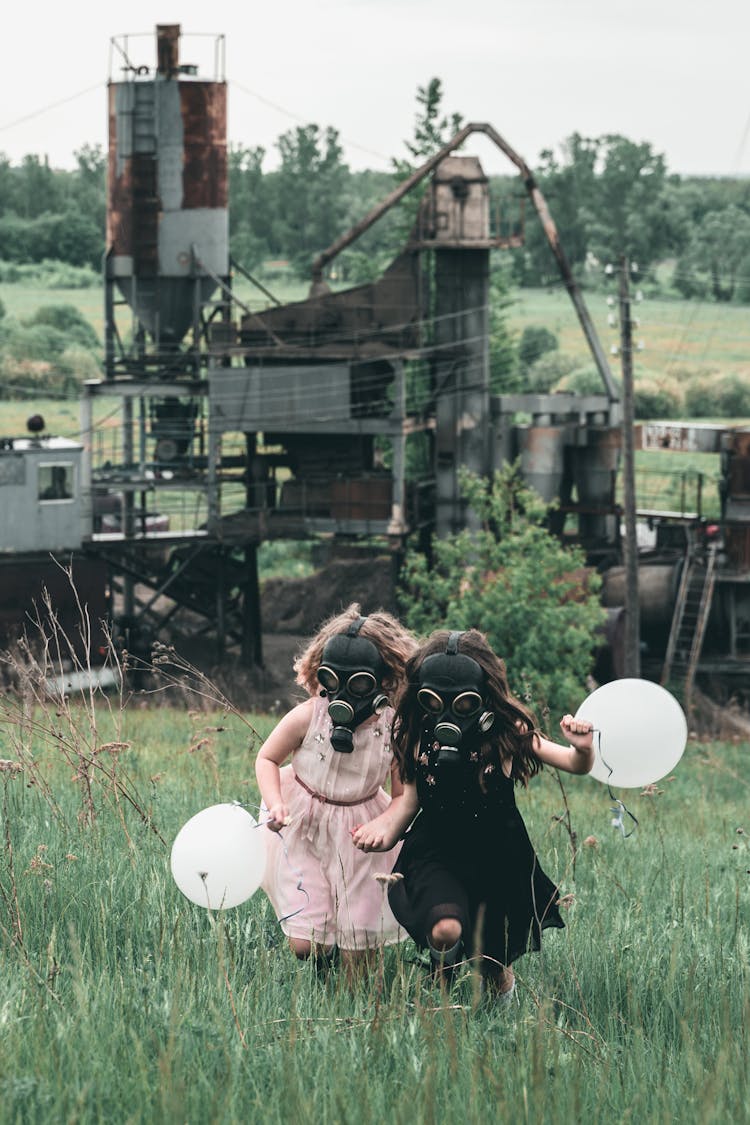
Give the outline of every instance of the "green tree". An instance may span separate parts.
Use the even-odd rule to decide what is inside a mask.
[[[506,660],[512,689],[541,711],[547,708],[556,716],[574,708],[587,693],[586,678],[591,669],[605,612],[597,600],[598,576],[586,570],[583,551],[562,545],[546,528],[549,506],[522,482],[516,466],[506,466],[489,482],[466,472],[462,477],[462,489],[481,526],[434,542],[431,566],[422,553],[408,552],[401,581],[400,601],[406,624],[422,635],[441,627],[482,629],[496,652]]]
[[[459,113],[445,113],[442,108],[443,90],[441,79],[434,77],[426,85],[417,87],[417,111],[415,117],[413,138],[403,141],[411,159],[393,158],[394,179],[396,184],[402,183],[421,165],[443,147],[462,128],[463,120]],[[415,224],[420,204],[424,196],[425,184],[423,180],[411,190],[398,204],[399,221],[394,233],[400,246],[409,236]]]
[[[426,86],[417,87],[417,97],[418,109],[416,114],[413,138],[404,142],[413,162],[400,161],[394,158],[394,165],[399,180],[406,178],[412,171],[440,149],[462,128],[464,118],[458,113],[445,114],[442,107],[443,95],[442,81],[434,76]]]
[[[679,260],[675,269],[674,284],[686,296],[697,296],[709,291],[716,301],[733,300],[740,286],[744,292],[746,283],[745,270],[750,258],[750,214],[733,204],[722,209],[706,213],[693,233],[688,247]]]
[[[302,275],[308,275],[312,258],[342,233],[342,215],[346,212],[349,169],[342,159],[342,152],[336,129],[328,128],[322,133],[317,125],[312,124],[289,131],[280,137],[278,143],[281,159],[280,169],[272,175],[272,185],[276,201],[275,215],[272,224],[272,235],[276,246],[286,248],[288,256]]]
[[[261,147],[247,148],[240,146],[230,146],[228,161],[229,197],[230,201],[229,218],[230,246],[233,258],[248,269],[255,268],[259,262],[270,255],[269,234],[272,224],[273,208],[268,189],[268,182],[263,172],[265,150]]]
[[[676,205],[674,190],[677,180],[668,174],[664,156],[654,152],[649,143],[636,143],[616,133],[588,139],[576,133],[563,144],[560,158],[550,151],[543,151],[537,177],[559,231],[566,256],[575,270],[580,272],[592,258],[602,261],[616,261],[623,253],[637,261],[643,270],[664,256],[681,248],[686,238],[686,216],[683,208]],[[516,277],[523,284],[546,284],[558,279],[557,268],[539,223],[527,223],[525,248],[515,254]]]

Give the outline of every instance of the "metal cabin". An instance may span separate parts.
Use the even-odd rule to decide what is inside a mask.
[[[49,596],[59,627],[79,659],[86,664],[99,662],[99,650],[105,640],[100,622],[108,617],[110,609],[106,566],[99,560],[83,553],[83,544],[91,532],[82,489],[84,447],[77,442],[43,434],[44,422],[38,414],[29,419],[30,436],[0,438],[0,630],[0,645],[13,645],[25,631],[33,644],[41,640],[39,628],[45,619],[44,600]],[[86,607],[91,628],[88,634],[81,627],[81,605]]]

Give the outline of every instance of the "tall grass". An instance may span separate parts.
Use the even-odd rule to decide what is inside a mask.
[[[386,950],[374,977],[351,992],[335,972],[325,981],[287,952],[262,891],[236,909],[213,915],[184,899],[169,876],[169,846],[180,826],[201,807],[236,798],[255,810],[254,756],[273,719],[176,707],[143,710],[135,697],[118,711],[96,710],[100,743],[117,734],[120,770],[140,808],[116,802],[105,784],[96,789],[96,816],[88,826],[82,820],[80,791],[51,739],[9,717],[9,701],[2,704],[2,755],[25,763],[24,773],[0,772],[0,1036],[0,1120],[12,1122],[281,1122],[576,1121],[742,1122],[750,1120],[748,945],[750,870],[746,745],[691,742],[673,777],[645,793],[620,793],[640,824],[627,840],[610,823],[608,790],[590,778],[564,780],[578,850],[575,867],[557,781],[548,770],[518,800],[544,867],[574,896],[565,931],[546,934],[542,953],[517,961],[520,1002],[509,1014],[478,1003],[470,966],[449,993],[431,986],[412,944]],[[71,708],[69,722],[88,730],[91,713]],[[44,777],[57,808],[37,779]]]

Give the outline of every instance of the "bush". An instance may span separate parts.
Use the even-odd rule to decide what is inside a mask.
[[[558,348],[558,340],[554,333],[543,326],[529,325],[523,331],[518,347],[519,360],[523,368],[528,368],[545,354]]]
[[[33,315],[23,323],[30,328],[37,326],[47,326],[64,335],[67,339],[86,348],[95,349],[99,348],[100,343],[95,331],[80,311],[74,306],[70,304],[45,305],[37,309]]]
[[[439,628],[463,629],[475,627],[485,633],[496,652],[506,660],[511,689],[539,711],[548,706],[555,716],[572,709],[587,694],[586,681],[598,642],[596,634],[606,615],[597,598],[598,576],[586,569],[583,551],[562,545],[545,527],[549,509],[538,495],[522,483],[515,467],[509,466],[496,473],[491,483],[465,471],[461,478],[462,492],[480,524],[477,531],[466,530],[434,542],[432,567],[416,550],[407,552],[398,598],[408,626],[422,635]]]
[[[547,393],[563,378],[573,373],[580,365],[580,360],[556,351],[547,353],[533,363],[527,370],[525,374],[525,390],[535,393]]]
[[[597,395],[606,394],[606,389],[598,370],[592,363],[585,366],[577,368],[569,374],[559,380],[552,389],[556,392],[564,392],[582,395]],[[615,382],[619,389],[622,381],[615,376]]]
[[[648,370],[636,371],[634,389],[634,400],[635,418],[640,419],[664,419],[681,417],[684,409],[684,395],[677,379],[665,374]]]
[[[57,371],[62,378],[63,389],[67,392],[74,389],[79,389],[85,381],[100,379],[102,374],[101,366],[95,355],[88,349],[78,346],[67,347],[56,365]]]
[[[101,275],[90,267],[78,267],[53,259],[46,259],[40,262],[22,264],[0,259],[0,284],[33,283],[39,287],[53,290],[58,289],[77,289],[92,288],[101,284]]]
[[[685,405],[688,417],[750,417],[750,375],[714,373],[694,379],[687,385],[685,392]]]

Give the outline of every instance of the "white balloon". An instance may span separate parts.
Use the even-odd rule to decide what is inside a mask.
[[[627,678],[613,681],[596,689],[579,707],[575,717],[590,720],[598,732],[594,736],[595,760],[590,776],[599,781],[616,787],[637,788],[654,783],[672,771],[682,756],[687,738],[687,722],[681,706],[671,693],[656,683],[641,679]]]
[[[226,803],[209,807],[196,814],[178,832],[171,850],[171,871],[177,886],[188,899],[201,906],[211,909],[227,909],[243,903],[253,895],[260,885],[265,871],[266,857],[264,830],[258,828],[254,819],[241,805]]]

